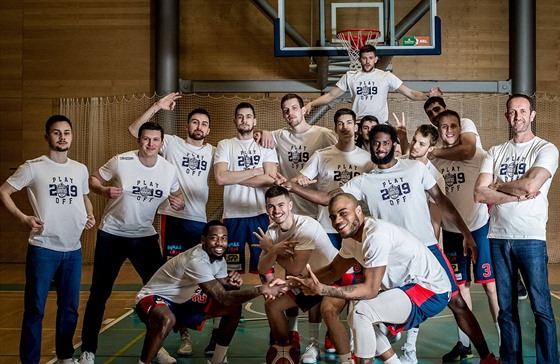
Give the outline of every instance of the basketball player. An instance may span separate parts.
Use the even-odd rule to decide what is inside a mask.
[[[30,229],[26,261],[26,277],[23,318],[20,342],[20,362],[25,363],[39,363],[41,358],[42,323],[49,288],[54,279],[57,294],[56,355],[59,363],[73,364],[73,337],[78,321],[78,309],[80,289],[82,255],[80,239],[83,229],[91,229],[95,223],[92,205],[89,199],[88,174],[86,166],[68,158],[68,151],[72,144],[73,138],[71,121],[64,115],[53,115],[46,121],[44,137],[49,149],[47,154],[26,162],[18,167],[17,171],[0,186],[0,200],[7,210]],[[33,215],[27,215],[17,207],[10,195],[27,187],[30,202],[33,209]]]
[[[370,153],[369,132],[373,126],[379,124],[378,119],[374,116],[368,115],[363,116],[358,125],[358,132],[355,145],[360,148],[369,153]]]
[[[450,296],[450,282],[438,261],[423,245],[420,241],[407,231],[388,222],[364,216],[358,202],[352,195],[344,193],[333,197],[329,204],[329,212],[333,226],[344,239],[341,250],[330,264],[315,271],[308,265],[309,278],[292,277],[288,280],[292,283],[299,283],[306,294],[325,296],[321,308],[330,299],[351,301],[351,306],[348,318],[348,322],[354,334],[354,351],[359,363],[372,363],[377,352],[385,352],[390,348],[390,344],[377,325],[385,322],[393,333],[412,327],[441,312],[447,304]],[[351,285],[337,287],[326,284],[338,278],[356,262],[363,266],[365,282]],[[336,333],[335,328],[330,325],[334,320],[340,321],[339,316],[329,317],[327,310],[322,310],[331,333]],[[350,353],[341,356],[341,363],[346,364],[354,363]],[[384,363],[399,363],[398,358],[394,355]]]
[[[455,161],[436,158],[432,161],[445,178],[445,192],[447,196],[457,209],[469,228],[477,246],[477,260],[473,264],[475,282],[482,284],[487,297],[492,317],[499,333],[497,321],[498,307],[494,275],[490,253],[490,246],[487,236],[489,227],[488,222],[489,216],[486,204],[475,203],[473,199],[474,185],[480,169],[481,164],[486,155],[484,150],[478,147],[473,159],[462,161]],[[444,251],[454,270],[460,291],[468,306],[472,309],[472,303],[470,291],[471,273],[471,259],[470,254],[462,255],[461,234],[444,218],[443,223],[443,243]],[[461,119],[455,111],[445,109],[436,118],[444,148],[452,147],[460,143],[461,129]],[[472,354],[468,336],[458,328],[459,340],[453,349],[441,358],[445,361],[453,361],[471,358]]]
[[[352,110],[356,113],[358,121],[365,115],[373,115],[382,123],[388,123],[388,111],[387,96],[389,91],[396,91],[402,94],[408,98],[415,101],[426,101],[428,97],[442,94],[439,89],[432,89],[428,95],[416,90],[411,89],[404,85],[402,81],[392,73],[375,68],[378,58],[376,55],[376,48],[372,45],[366,44],[360,48],[359,52],[361,68],[360,70],[350,70],[338,81],[336,85],[331,91],[308,103],[305,107],[305,112],[309,113],[314,107],[322,105],[328,104],[345,93],[350,92],[352,99]]]
[[[91,175],[89,180],[92,191],[109,199],[97,235],[92,282],[90,293],[85,312],[82,333],[82,352],[79,364],[93,364],[98,345],[98,336],[102,323],[106,303],[110,296],[114,282],[124,261],[128,258],[145,284],[163,263],[158,240],[158,234],[153,226],[153,222],[158,206],[167,199],[174,210],[182,210],[185,205],[177,178],[176,168],[157,153],[163,144],[164,131],[160,125],[150,122],[140,125],[138,136],[139,149],[114,156],[103,166]],[[163,348],[157,359],[159,363],[172,363],[177,362]],[[112,184],[106,185],[110,180]]]
[[[317,221],[310,217],[292,213],[293,203],[288,192],[284,187],[272,186],[265,192],[267,214],[273,222],[265,233],[261,230],[255,234],[258,238],[263,249],[259,261],[259,272],[265,276],[268,283],[274,279],[274,267],[277,263],[284,268],[287,274],[293,275],[306,274],[305,265],[310,264],[313,268],[318,268],[330,263],[337,253],[325,231]],[[321,301],[289,291],[287,295],[265,303],[265,308],[272,333],[276,343],[281,346],[286,346],[290,344],[289,339],[290,329],[284,312],[289,309],[298,307],[305,311],[310,310],[309,325],[309,344],[301,357],[302,363],[316,363],[320,358],[320,347],[318,342],[321,319],[318,304]],[[316,313],[311,316],[311,309],[316,309]]]
[[[240,289],[243,282],[239,272],[227,271],[227,265],[223,258],[228,244],[228,233],[225,225],[214,219],[205,225],[199,244],[168,261],[161,267],[140,291],[136,298],[136,311],[140,319],[146,324],[147,330],[139,363],[151,363],[166,337],[174,327],[188,327],[192,329],[201,329],[206,319],[218,316],[222,317],[216,340],[217,344],[212,358],[208,363],[212,364],[227,363],[226,354],[240,319],[243,303],[261,295],[271,298],[277,297],[287,290],[283,287],[263,285],[245,289]]]
[[[207,221],[206,210],[209,192],[208,179],[213,160],[215,149],[211,144],[204,143],[205,138],[210,134],[210,114],[205,109],[195,108],[188,114],[185,128],[187,135],[185,139],[173,134],[164,134],[164,142],[160,151],[165,159],[172,163],[177,169],[177,175],[185,203],[185,208],[179,211],[174,210],[166,200],[157,211],[161,214],[162,243],[164,259],[166,260],[196,245],[200,238],[204,226]],[[129,126],[129,131],[133,136],[137,136],[139,127],[145,122],[149,121],[159,110],[171,111],[175,109],[177,101],[182,97],[177,91],[165,96],[157,101]],[[192,339],[186,329],[181,335],[181,343],[176,352],[180,355],[193,355]],[[212,351],[212,340],[207,348],[209,353]]]

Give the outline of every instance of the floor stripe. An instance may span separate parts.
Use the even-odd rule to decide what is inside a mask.
[[[110,358],[104,362],[104,364],[108,364],[112,362],[127,350],[138,341],[141,339],[145,336],[145,332],[143,332],[118,351]]]

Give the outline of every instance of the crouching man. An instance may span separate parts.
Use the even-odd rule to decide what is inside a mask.
[[[164,340],[172,329],[188,328],[201,330],[206,319],[221,316],[216,348],[210,364],[224,363],[228,347],[233,337],[241,316],[242,304],[262,294],[267,298],[274,299],[288,290],[282,285],[270,287],[264,285],[241,290],[242,278],[238,272],[227,272],[227,264],[223,258],[228,242],[228,233],[225,225],[216,219],[205,224],[200,244],[176,256],[163,265],[140,291],[137,296],[136,310],[140,319],[147,325],[147,331],[143,346],[140,363],[150,363],[156,355]]]

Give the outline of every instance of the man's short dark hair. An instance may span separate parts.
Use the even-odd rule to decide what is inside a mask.
[[[435,103],[441,104],[440,105],[444,108],[446,108],[446,104],[443,98],[439,96],[431,96],[433,97],[429,97],[428,100],[425,101],[424,106],[424,110],[425,110],[431,105]]]
[[[205,225],[202,232],[202,236],[207,237],[209,233],[210,228],[214,226],[221,226],[226,227],[225,224],[218,220],[210,220],[212,221],[208,221]]]
[[[359,56],[361,57],[363,53],[367,53],[372,52],[376,55],[376,50],[375,46],[374,46],[370,44],[366,44],[361,47],[359,51]]]
[[[459,124],[460,127],[461,125],[461,120],[460,116],[456,111],[448,109],[445,110],[437,115],[435,119],[435,124],[438,125],[439,125],[441,119],[445,117],[449,117],[451,116],[456,118]]]
[[[280,196],[286,196],[286,198],[290,199],[290,195],[288,190],[284,187],[280,186],[273,186],[269,188],[268,188],[265,193],[265,199],[268,199]]]
[[[339,118],[344,115],[351,115],[355,123],[356,119],[356,115],[354,111],[348,108],[342,108],[338,110],[337,110],[335,114],[334,115],[334,124],[336,125],[338,121]]]
[[[57,122],[67,122],[69,125],[71,130],[72,128],[72,124],[70,120],[66,116],[62,115],[53,115],[46,121],[45,128],[45,134],[49,134],[52,125]]]
[[[437,128],[431,124],[421,124],[416,130],[416,132],[418,132],[424,137],[429,137],[430,139],[430,145],[431,147],[436,145],[439,137],[439,133]]]
[[[379,124],[377,125],[376,125],[371,129],[369,133],[369,139],[371,144],[373,141],[373,137],[378,133],[384,133],[390,135],[390,136],[392,143],[396,143],[398,140],[396,128],[389,124]]]
[[[506,102],[506,109],[508,109],[510,101],[515,98],[523,98],[527,100],[529,102],[530,106],[530,111],[532,111],[536,110],[535,102],[533,97],[523,94],[512,94],[508,99]]]
[[[234,118],[236,118],[239,110],[245,108],[249,108],[252,110],[254,118],[255,116],[256,118],[256,113],[253,105],[247,102],[241,102],[236,106],[234,114]]]
[[[298,95],[294,93],[289,93],[285,95],[284,95],[281,100],[281,108],[282,108],[285,101],[293,99],[297,99],[298,101],[299,106],[302,107],[304,106],[304,102],[302,98]]]
[[[379,124],[379,122],[378,118],[372,115],[366,115],[361,118],[360,123],[362,123],[364,121],[369,121],[373,122],[377,124]]]
[[[138,140],[140,140],[142,136],[143,131],[146,130],[153,130],[160,131],[161,137],[163,141],[164,135],[164,131],[163,127],[159,124],[151,121],[148,121],[141,125],[138,131]]]
[[[206,109],[202,108],[195,108],[188,114],[187,118],[187,122],[189,123],[193,115],[198,114],[202,114],[207,116],[210,124],[211,118],[209,113]]]

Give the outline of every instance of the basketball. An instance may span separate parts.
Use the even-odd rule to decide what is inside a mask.
[[[286,346],[276,345],[276,344],[271,346],[267,352],[266,357],[266,364],[295,364],[299,363],[299,356],[297,350],[291,345]]]

